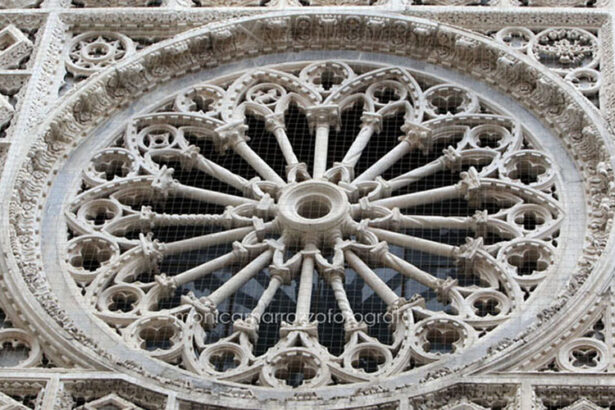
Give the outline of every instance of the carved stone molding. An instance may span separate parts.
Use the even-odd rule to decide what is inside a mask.
[[[615,401],[615,393],[611,387],[589,386],[546,386],[537,385],[535,389],[537,401],[535,409],[545,409],[549,406],[557,406],[561,408],[574,410],[579,409],[598,409],[609,408]]]

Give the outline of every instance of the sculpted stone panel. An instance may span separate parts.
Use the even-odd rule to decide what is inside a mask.
[[[536,408],[543,409],[554,407],[577,410],[578,409],[599,409],[608,408],[615,403],[615,396],[612,388],[595,386],[573,386],[569,387],[561,386],[536,386],[536,394],[538,399]]]
[[[112,65],[123,59],[132,55],[135,51],[135,47],[131,39],[121,34],[108,32],[86,32],[73,38],[70,47],[66,62],[68,71],[75,76],[80,77],[86,77],[94,73]]]
[[[0,30],[0,157],[4,157],[8,148],[10,136],[12,132],[11,126],[14,122],[18,105],[23,94],[24,86],[27,82],[31,74],[27,69],[33,49],[33,44],[27,30],[22,31],[13,24],[8,24]],[[29,32],[33,34],[36,30]]]
[[[602,76],[600,72],[600,45],[597,37],[589,31],[575,28],[554,28],[538,31],[522,27],[505,27],[492,34],[499,42],[507,45],[517,51],[528,55],[533,59],[549,68],[564,78],[595,104],[599,106],[599,93],[602,83]]]
[[[473,389],[464,384],[455,386],[444,389],[419,397],[409,397],[409,404],[415,409],[426,409],[467,410],[478,410],[499,408],[509,410],[520,408],[519,387],[515,385],[481,386]]]
[[[43,0],[0,0],[0,9],[6,9],[29,8],[35,8],[39,7]]]
[[[9,102],[8,98],[3,95],[0,95],[0,128],[8,127],[8,125],[13,116],[14,112],[14,108]]]
[[[84,410],[99,410],[114,409],[118,408],[123,410],[160,409],[164,409],[168,398],[157,392],[120,380],[107,380],[101,379],[88,381],[84,380],[68,380],[63,383],[61,396],[59,398],[58,406],[65,406],[56,408],[66,408]]]
[[[613,319],[611,311],[613,295],[610,291],[596,301],[595,305],[587,309],[583,316],[579,317],[576,323],[569,328],[569,332],[561,335],[553,341],[549,349],[545,349],[530,359],[518,363],[514,368],[519,371],[533,371],[565,373],[603,373],[612,371],[613,365],[609,359],[613,351],[614,343],[613,335],[609,330],[613,325]]]
[[[608,1],[592,0],[518,0],[519,5],[525,6],[536,7],[590,7],[603,6],[608,4]]]
[[[36,367],[41,365],[43,360],[43,353],[39,342],[33,335],[21,329],[16,328],[6,317],[4,312],[0,309],[0,368],[19,368]]]
[[[14,69],[19,67],[22,61],[29,56],[32,50],[32,43],[22,32],[13,25],[9,25],[0,30],[0,69]]]
[[[16,108],[23,92],[22,93],[23,87],[29,77],[29,73],[10,71],[0,72],[0,80],[2,83],[0,87],[0,145],[7,142],[9,138],[10,128],[16,113]]]
[[[14,380],[4,380],[0,381],[0,404],[3,409],[19,410],[36,409],[41,408],[43,400],[44,391],[45,387],[45,383],[40,381],[24,380]]]

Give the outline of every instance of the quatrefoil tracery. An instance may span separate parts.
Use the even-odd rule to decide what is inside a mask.
[[[442,84],[432,78],[396,67],[368,67],[333,61],[250,71],[228,83],[197,85],[133,119],[111,146],[94,154],[76,197],[67,206],[70,233],[66,260],[69,272],[86,290],[86,298],[103,320],[119,330],[126,343],[159,359],[224,380],[278,387],[310,387],[334,383],[349,383],[398,373],[465,350],[523,306],[524,300],[548,274],[556,258],[556,239],[564,215],[556,195],[558,179],[551,162],[516,120],[487,106],[474,92],[458,84]],[[337,353],[321,343],[319,325],[312,317],[314,285],[320,281],[328,286],[342,320],[343,348]],[[357,296],[349,289],[359,284],[390,318],[390,338],[357,319]],[[293,321],[281,323],[274,342],[263,348],[258,339],[266,338],[263,319],[283,298],[292,304]],[[227,313],[228,301],[246,290],[250,282],[259,288],[250,305],[236,308],[244,314],[220,331],[220,313]],[[403,295],[387,277],[392,272],[416,291]],[[180,264],[191,258],[197,261],[175,273],[168,272],[170,260]],[[163,240],[185,230],[193,233],[175,240]],[[279,152],[277,159],[265,151]],[[345,153],[335,155],[338,145]]]

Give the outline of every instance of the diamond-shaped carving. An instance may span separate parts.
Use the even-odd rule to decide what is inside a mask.
[[[486,408],[470,401],[465,398],[462,399],[462,400],[456,403],[446,406],[441,410],[486,410]]]
[[[7,395],[3,393],[0,393],[0,410],[27,410],[28,408],[14,399]]]
[[[561,410],[604,410],[604,408],[597,405],[588,400],[583,398],[577,401],[573,404],[564,408],[564,409]]]
[[[13,116],[14,112],[14,108],[9,102],[7,98],[0,93],[0,127],[4,126],[4,125],[10,121]]]
[[[130,410],[142,410],[142,408],[133,404],[126,400],[115,394],[111,393],[103,397],[92,402],[86,404],[78,408],[77,410],[100,410],[107,409]]]
[[[18,29],[14,25],[9,25],[0,31],[0,68],[9,69],[19,68],[18,67],[21,61],[31,53],[33,45],[31,41]]]

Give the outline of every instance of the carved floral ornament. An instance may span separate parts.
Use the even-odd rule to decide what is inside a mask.
[[[85,291],[77,299],[113,337],[147,359],[182,366],[181,377],[213,379],[286,389],[361,382],[445,363],[447,356],[461,355],[526,307],[526,299],[552,271],[566,242],[556,237],[566,215],[555,161],[517,119],[462,85],[443,81],[409,69],[337,60],[237,72],[234,77],[197,83],[126,122],[109,145],[93,153],[64,210],[69,236],[60,241],[66,273]],[[347,49],[401,54],[463,71],[509,93],[549,124],[573,157],[586,186],[588,208],[587,243],[570,283],[555,308],[541,316],[548,319],[586,283],[603,274],[593,269],[608,243],[612,214],[610,149],[595,110],[558,77],[493,41],[422,20],[359,15],[306,13],[243,21],[191,31],[97,74],[68,96],[50,118],[17,178],[11,209],[11,249],[17,269],[43,306],[64,329],[104,360],[144,372],[134,361],[120,360],[79,328],[46,281],[38,255],[39,223],[49,185],[69,154],[100,122],[141,94],[172,77],[249,55],[309,49]],[[308,320],[313,282],[317,276],[330,287],[343,318],[344,349],[336,356],[318,340],[318,325]],[[355,318],[345,283],[354,274],[393,318],[391,341],[382,341]],[[294,321],[282,326],[271,346],[256,354],[260,318],[279,291],[295,282]],[[254,277],[263,284],[245,318],[232,323],[228,334],[210,343],[206,337],[218,327],[216,311]],[[250,140],[250,117],[262,122],[285,162],[280,166],[266,162]],[[343,114],[350,109],[361,110],[357,132],[347,137],[348,147],[339,157],[325,156],[333,134],[344,128]],[[175,274],[160,269],[166,258],[215,246],[224,251]],[[402,297],[377,272],[386,267],[429,289],[434,301],[412,294]],[[360,160],[371,139],[380,137],[385,122],[401,117],[393,146],[381,156]],[[400,256],[411,249],[450,260],[452,269],[442,277],[424,270]],[[307,121],[309,148],[299,150],[287,122],[292,109]],[[453,244],[427,239],[417,231],[443,228],[467,231],[469,239]],[[418,206],[451,200],[459,201],[469,211],[462,215],[418,212]],[[162,226],[202,227],[202,234],[167,242],[156,236]],[[232,268],[222,284],[182,293],[189,285],[228,267]],[[442,172],[449,184],[421,190],[419,181]],[[182,169],[216,183],[204,188],[181,179]],[[413,165],[393,176],[389,168],[406,157],[413,157]],[[173,197],[193,201],[195,211],[172,208]],[[169,306],[159,303],[180,290],[181,296]],[[170,385],[178,382],[152,373],[151,378]],[[244,165],[221,162],[233,156]],[[444,345],[434,349],[434,340],[444,340]],[[165,339],[164,347],[149,341]]]
[[[498,41],[509,46],[522,53],[526,53],[533,59],[548,67],[574,85],[580,92],[589,97],[598,94],[602,84],[601,74],[599,70],[600,56],[600,49],[598,39],[591,32],[577,28],[549,28],[541,31],[536,34],[527,28],[523,27],[505,27],[497,32],[495,36]]]

